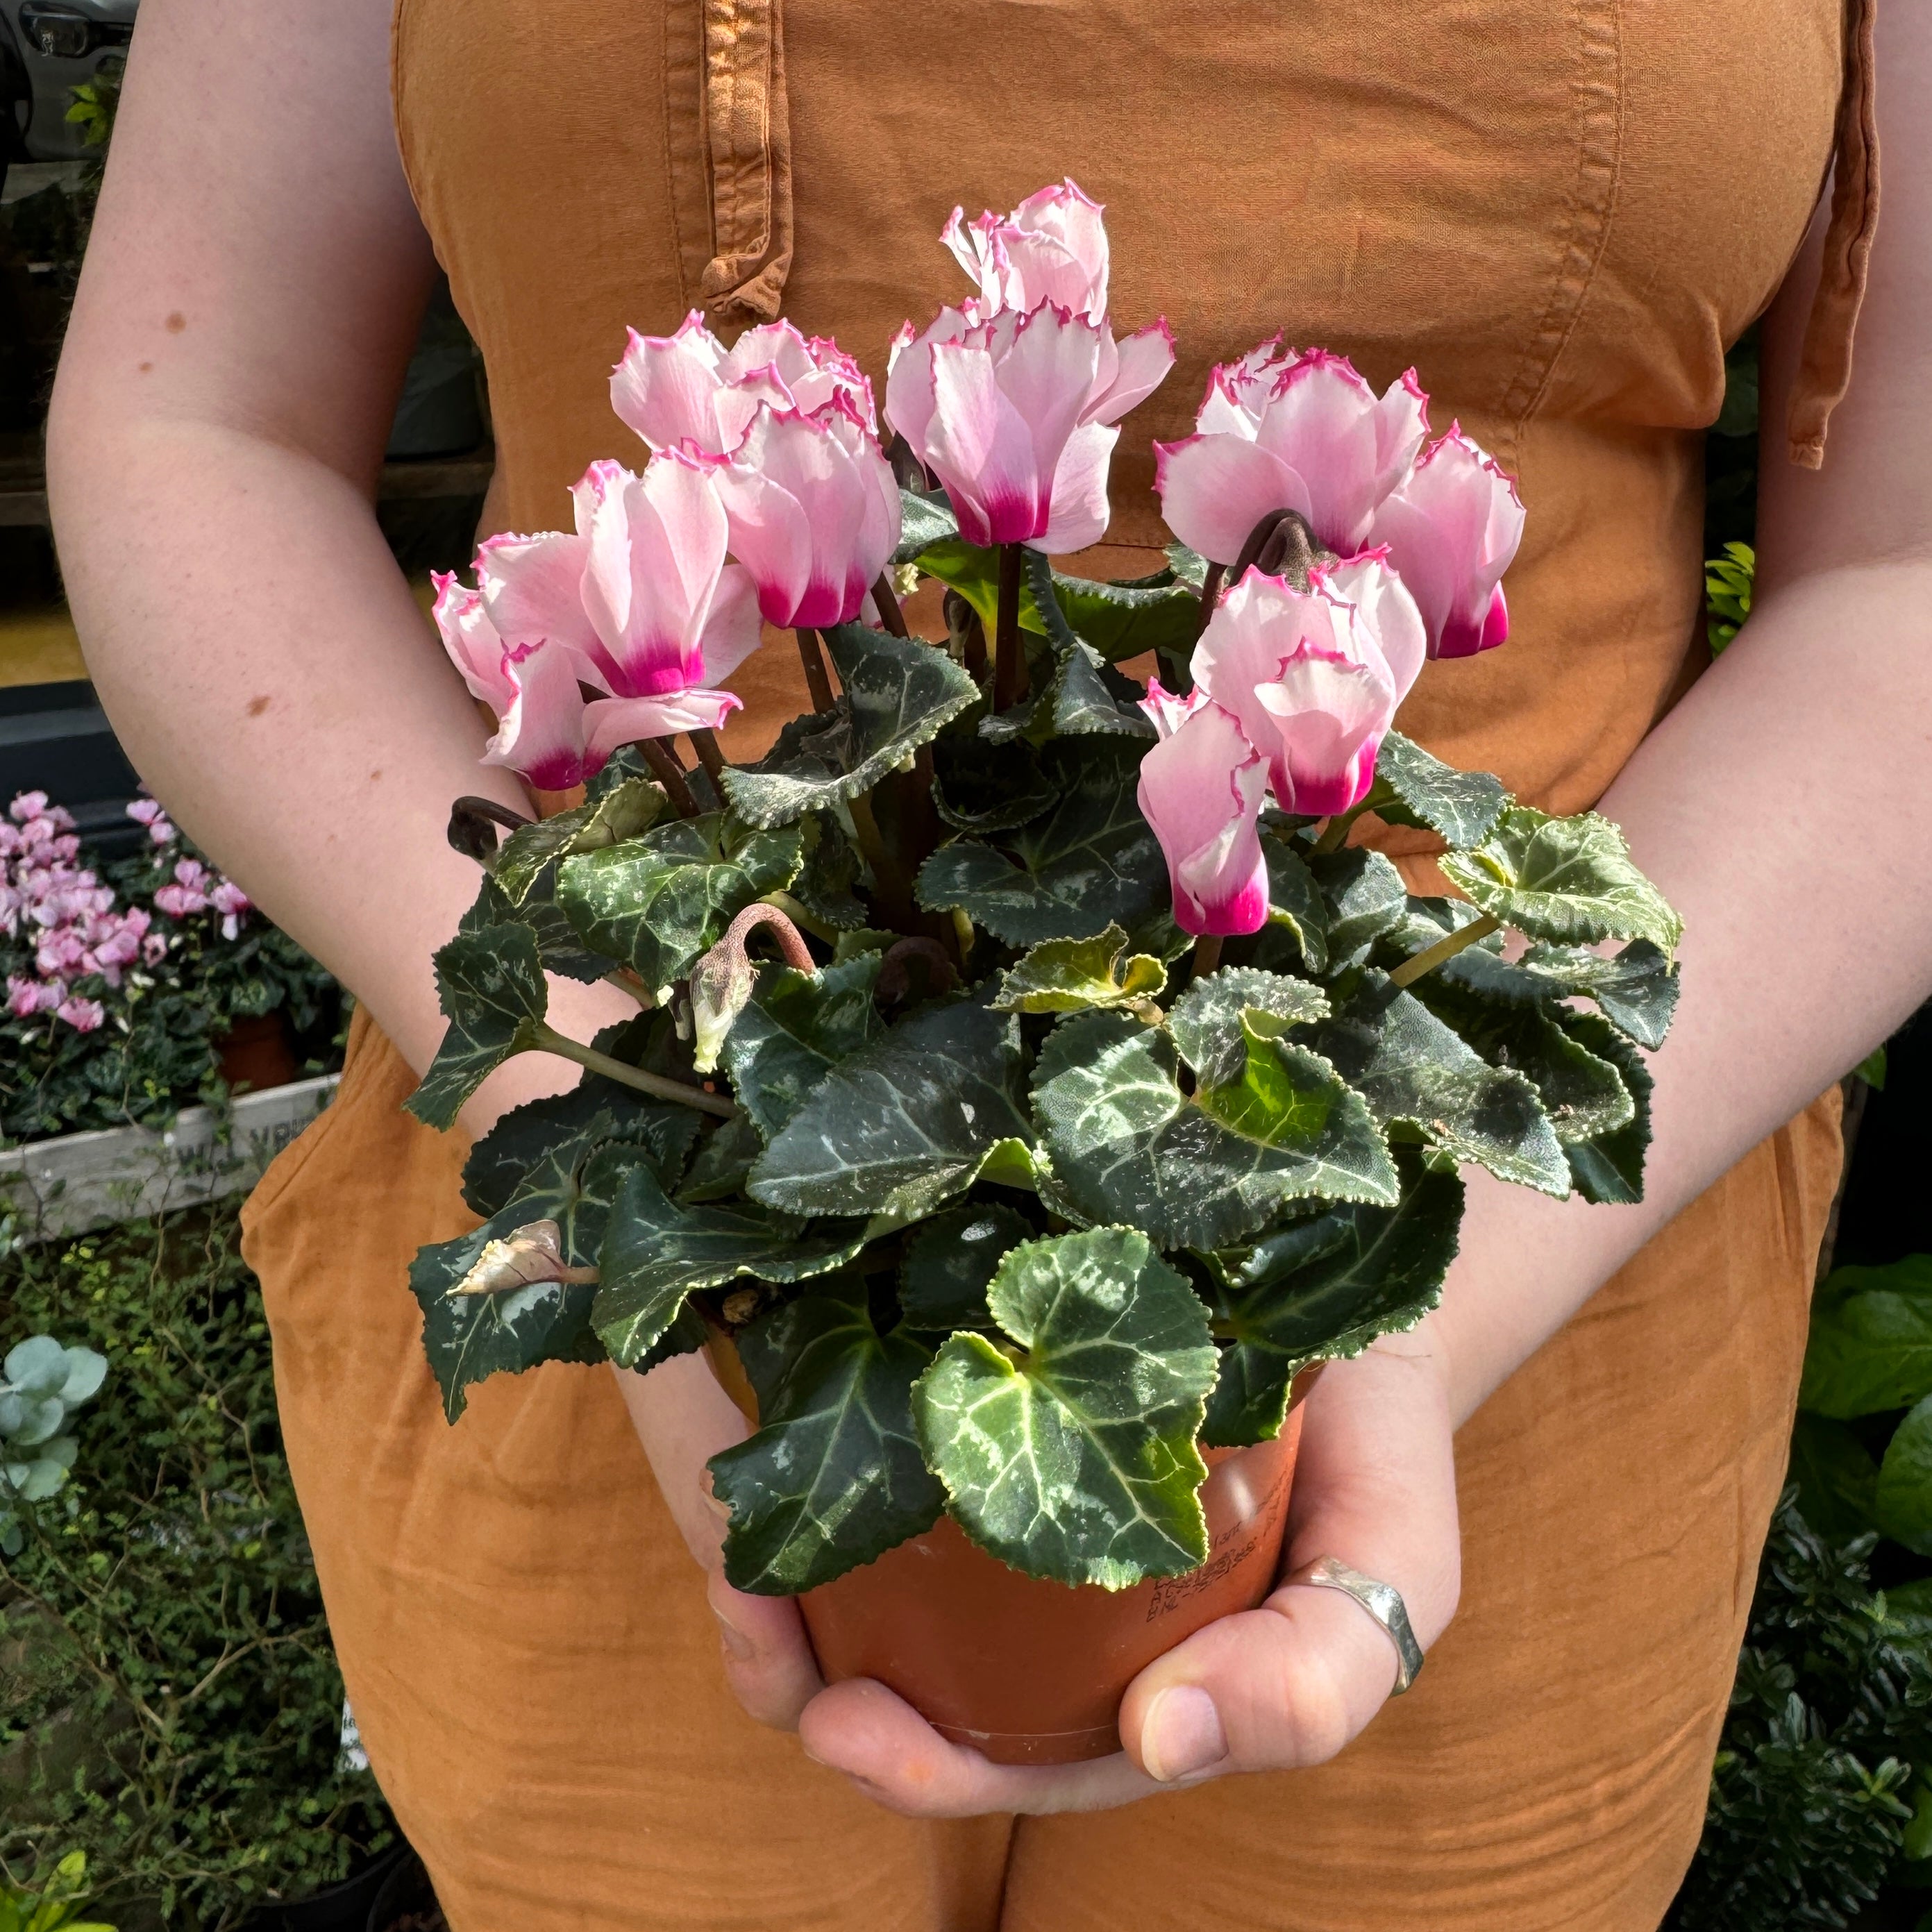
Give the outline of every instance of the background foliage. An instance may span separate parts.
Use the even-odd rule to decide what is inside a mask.
[[[62,1248],[22,1250],[0,1264],[5,1340],[43,1330],[101,1351],[112,1364],[105,1398],[81,1413],[76,1473],[58,1498],[20,1510],[27,1534],[19,1555],[0,1559],[0,1874],[16,1882],[78,1848],[99,1887],[90,1910],[130,1926],[158,1906],[171,1932],[230,1932],[264,1897],[299,1897],[344,1875],[353,1858],[386,1842],[389,1820],[369,1774],[338,1768],[343,1692],[277,1430],[267,1334],[230,1210],[129,1225]]]

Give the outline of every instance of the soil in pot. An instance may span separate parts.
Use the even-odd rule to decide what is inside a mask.
[[[1244,1449],[1204,1450],[1210,1474],[1201,1492],[1210,1536],[1209,1560],[1198,1570],[1116,1592],[1026,1576],[976,1546],[950,1518],[798,1600],[823,1672],[829,1682],[865,1676],[880,1681],[914,1706],[942,1735],[1000,1763],[1071,1763],[1120,1750],[1117,1720],[1121,1697],[1140,1670],[1212,1621],[1258,1606],[1274,1586],[1306,1395],[1319,1369],[1298,1378],[1280,1437]],[[730,1345],[715,1336],[709,1353],[722,1385],[754,1418],[754,1399]]]
[[[222,1076],[230,1086],[260,1092],[294,1082],[301,1072],[290,1039],[286,1015],[279,1010],[273,1013],[239,1019],[214,1042]]]

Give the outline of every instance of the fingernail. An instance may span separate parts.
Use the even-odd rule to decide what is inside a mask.
[[[1168,1784],[1206,1768],[1228,1755],[1228,1746],[1219,1714],[1210,1695],[1197,1686],[1180,1685],[1159,1692],[1150,1707],[1142,1726],[1141,1751],[1144,1768],[1155,1780]]]
[[[757,1654],[757,1648],[752,1641],[714,1609],[712,1613],[718,1624],[723,1646],[734,1660],[742,1663],[750,1660]]]

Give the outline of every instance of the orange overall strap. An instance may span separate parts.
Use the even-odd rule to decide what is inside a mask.
[[[1874,20],[1878,0],[1847,0],[1844,82],[1837,122],[1832,212],[1822,265],[1787,416],[1788,451],[1792,462],[1813,470],[1822,465],[1828,419],[1850,383],[1856,322],[1865,290],[1869,256],[1880,209],[1880,167],[1875,105]]]
[[[713,254],[701,277],[699,297],[714,325],[728,326],[771,320],[779,314],[793,248],[791,153],[784,57],[782,0],[704,0],[704,25],[705,139],[710,175]]]

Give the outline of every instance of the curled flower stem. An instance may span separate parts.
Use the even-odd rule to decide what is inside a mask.
[[[476,860],[488,870],[491,868],[498,842],[491,827],[500,826],[512,832],[533,822],[527,817],[486,797],[466,796],[458,798],[452,805],[447,836],[453,848]]]
[[[910,635],[900,604],[891,584],[890,572],[882,572],[872,590],[885,630],[893,637],[904,638]]]
[[[1026,695],[1028,682],[1019,625],[1019,602],[1023,565],[1023,546],[1016,542],[1000,545],[994,652],[994,710],[997,714],[1010,709]]]
[[[682,1082],[636,1069],[556,1031],[542,1022],[533,1029],[535,1048],[573,1061],[585,1068],[657,1099],[688,1106],[723,1119],[734,1118],[740,1110],[732,1101]]]
[[[814,712],[823,712],[832,710],[835,701],[817,632],[808,627],[799,626],[795,633]]]
[[[688,734],[698,758],[711,779],[722,802],[723,796],[722,776],[727,765],[713,730],[698,728]]]
[[[638,748],[680,816],[688,818],[698,814],[699,806],[686,782],[684,769],[668,745],[657,740],[646,739],[639,742]]]
[[[788,965],[808,973],[816,971],[817,965],[796,927],[785,911],[763,899],[745,908],[735,916],[718,946],[722,949],[744,952],[750,934],[761,926],[771,928]]]
[[[1202,934],[1196,937],[1192,953],[1192,976],[1198,980],[1216,970],[1219,964],[1223,944],[1223,936],[1217,934]]]
[[[916,937],[899,940],[885,952],[876,988],[877,995],[883,1004],[903,998],[910,992],[910,965],[914,959],[922,960],[926,966],[928,991],[937,994],[959,984],[959,973],[941,944],[933,938]]]
[[[1492,915],[1484,914],[1402,962],[1389,974],[1390,983],[1398,988],[1407,987],[1468,946],[1498,929],[1500,921]]]

